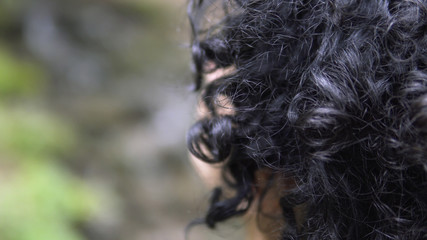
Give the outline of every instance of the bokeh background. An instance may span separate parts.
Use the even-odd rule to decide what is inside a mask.
[[[154,240],[183,239],[185,226],[193,219],[203,215],[208,192],[189,163],[185,145],[185,132],[195,119],[193,112],[197,96],[188,89],[192,82],[189,68],[188,29],[186,14],[186,0],[0,0],[0,240]],[[233,239],[234,230],[226,230],[212,235],[201,228],[192,232],[189,239]]]

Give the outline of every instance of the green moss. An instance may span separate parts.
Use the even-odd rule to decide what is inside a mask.
[[[0,185],[1,196],[0,194],[0,239],[7,240],[55,240],[59,239],[74,240],[78,240],[82,239],[72,227],[73,223],[86,219],[94,208],[95,200],[81,182],[65,171],[59,166],[51,162],[41,161],[19,165],[15,168],[14,173],[10,174],[7,182],[2,182]]]
[[[27,60],[21,59],[14,55],[9,51],[2,48],[2,45],[0,41],[0,98],[8,97],[13,96],[18,96],[27,95],[40,92],[44,88],[45,82],[45,75],[41,68],[34,63]]]
[[[0,104],[0,149],[4,152],[17,157],[19,159],[30,159],[36,157],[40,157],[49,156],[63,152],[72,147],[75,140],[75,136],[69,127],[57,118],[40,109],[36,110],[20,109],[11,108]]]
[[[71,150],[76,138],[70,128],[60,119],[40,109],[34,110],[12,107],[0,103],[0,217],[0,240],[82,240],[83,238],[73,227],[75,223],[87,220],[95,210],[97,199],[83,181],[67,171],[57,158],[59,153],[64,153]]]

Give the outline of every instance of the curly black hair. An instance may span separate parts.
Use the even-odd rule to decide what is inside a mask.
[[[192,50],[195,74],[195,88],[201,91],[201,99],[209,110],[208,116],[202,118],[188,131],[188,148],[193,155],[207,163],[221,163],[225,185],[235,193],[231,196],[221,195],[221,188],[215,189],[209,209],[203,222],[212,228],[219,222],[245,213],[254,199],[255,173],[262,169],[268,168],[276,175],[293,179],[294,184],[281,195],[280,203],[284,224],[279,239],[427,239],[427,0],[192,0],[189,5],[189,15],[193,33]],[[206,73],[225,68],[232,69],[226,74],[209,83],[203,80]],[[300,226],[295,219],[295,206],[304,205],[304,219]],[[222,101],[225,97],[232,109],[224,114]]]

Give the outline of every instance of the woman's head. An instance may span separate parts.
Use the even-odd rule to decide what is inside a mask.
[[[204,223],[213,228],[216,223],[247,212],[256,203],[259,214],[271,205],[278,206],[277,230],[281,239],[422,239],[427,231],[427,2],[422,0],[346,0],[223,0],[213,1],[193,0],[188,7],[193,31],[193,56],[195,69],[196,89],[201,90],[201,99],[209,113],[199,120],[188,133],[188,146],[193,155],[204,162],[222,165],[223,187],[233,194],[224,195],[219,187],[215,191]],[[204,84],[202,76],[217,69],[227,69],[226,73]],[[261,203],[266,199],[268,204]]]

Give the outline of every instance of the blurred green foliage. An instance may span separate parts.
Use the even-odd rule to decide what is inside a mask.
[[[72,146],[74,139],[72,132],[68,128],[52,115],[49,114],[38,108],[37,111],[27,109],[11,108],[0,104],[0,148],[3,153],[8,153],[22,161],[34,160],[38,162],[46,160],[46,158],[50,158],[57,153],[65,152]]]
[[[0,46],[0,100],[0,152],[0,240],[77,240],[84,239],[79,234],[75,226],[79,222],[85,221],[95,209],[96,201],[89,188],[85,183],[66,169],[61,163],[60,158],[70,152],[77,139],[72,130],[65,122],[51,113],[41,105],[28,104],[28,94],[32,100],[36,99],[37,94],[41,95],[43,87],[44,75],[42,69],[35,64],[27,60],[23,60]],[[4,101],[5,97],[12,98],[18,101]],[[26,101],[19,101],[18,98],[26,98]]]
[[[22,95],[26,95],[40,91],[44,85],[43,82],[45,78],[43,72],[35,64],[29,61],[22,60],[14,56],[2,46],[0,42],[0,97]]]
[[[0,240],[100,240],[181,239],[187,222],[199,215],[196,209],[199,198],[195,191],[203,187],[194,174],[188,161],[183,138],[193,115],[193,108],[196,96],[188,93],[187,86],[191,81],[189,65],[188,35],[185,0],[0,0]]]

